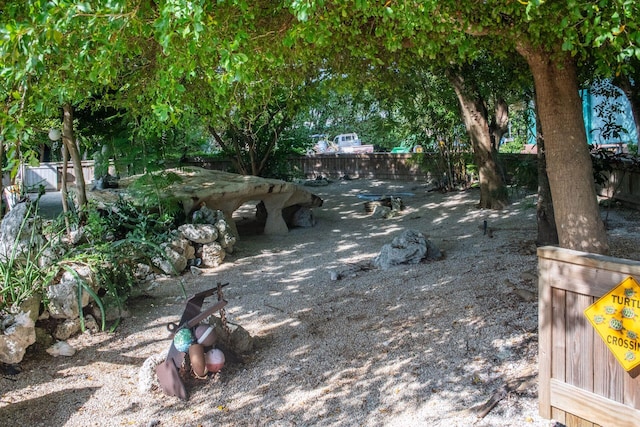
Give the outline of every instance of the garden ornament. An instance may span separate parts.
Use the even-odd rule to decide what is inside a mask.
[[[219,283],[216,288],[212,288],[196,294],[187,300],[186,307],[178,324],[172,322],[167,325],[167,329],[172,333],[172,342],[166,360],[156,367],[156,373],[161,387],[166,395],[172,396],[176,396],[183,400],[187,400],[188,395],[179,373],[180,368],[183,364],[185,357],[185,353],[188,352],[190,345],[196,341],[194,330],[199,323],[215,312],[223,309],[228,302],[222,298],[221,288],[228,285],[228,283],[223,285]],[[218,294],[218,302],[211,307],[201,312],[204,299],[214,294]]]

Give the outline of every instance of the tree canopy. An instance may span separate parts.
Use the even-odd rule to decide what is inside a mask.
[[[579,107],[577,70],[585,64],[610,75],[638,75],[635,66],[640,55],[640,6],[633,0],[602,0],[594,3],[529,1],[523,2],[486,1],[482,2],[437,1],[372,3],[360,0],[223,1],[189,0],[102,0],[91,2],[72,0],[3,1],[0,34],[0,134],[9,148],[27,144],[41,118],[60,116],[61,108],[115,108],[142,133],[161,135],[168,130],[199,120],[212,130],[224,123],[226,129],[245,127],[237,135],[259,134],[245,128],[272,122],[274,108],[281,112],[282,126],[327,75],[350,76],[353,88],[363,76],[374,82],[376,70],[387,68],[411,75],[418,63],[405,59],[414,57],[431,69],[469,65],[487,53],[498,61],[508,61],[517,51],[528,64],[535,82],[537,105],[547,148],[549,177],[563,246],[606,253],[606,237],[599,219],[585,134]],[[276,147],[278,140],[264,141],[266,150]],[[271,136],[280,133],[280,126],[271,127]],[[226,132],[228,147],[235,136]],[[576,185],[568,185],[568,175]]]

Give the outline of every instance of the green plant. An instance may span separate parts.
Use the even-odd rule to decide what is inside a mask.
[[[155,209],[162,216],[164,215],[175,216],[181,209],[178,199],[167,194],[166,188],[172,184],[181,182],[182,178],[177,174],[173,172],[160,171],[162,172],[148,173],[135,180],[128,188],[132,195],[139,201],[139,205],[149,213]],[[120,205],[125,201],[119,200]],[[126,212],[123,216],[127,216]]]
[[[535,159],[526,158],[518,162],[513,173],[513,182],[516,186],[525,188],[532,191],[536,191],[538,187],[538,176],[537,163]]]
[[[44,241],[39,234],[40,227],[34,222],[39,220],[33,214],[37,209],[37,203],[28,205],[24,218],[20,225],[13,247],[7,258],[0,260],[0,276],[2,281],[0,289],[0,313],[14,310],[28,299],[41,293],[50,273],[39,265],[38,260],[48,246],[48,242]],[[19,243],[20,238],[27,225],[32,225],[27,246]]]
[[[409,162],[413,164],[418,164],[423,171],[431,174],[433,178],[437,183],[441,190],[449,191],[459,186],[467,187],[471,184],[471,180],[474,173],[477,173],[477,168],[473,162],[472,153],[457,151],[452,151],[445,149],[441,149],[435,153],[421,153],[413,154]]]
[[[152,241],[158,241],[164,238],[171,226],[176,220],[176,216],[181,210],[169,212],[165,209],[162,213],[158,207],[139,206],[121,196],[112,207],[107,209],[100,209],[94,208],[89,210],[85,227],[86,236],[91,244],[99,244],[104,241],[112,241],[125,239],[129,237]]]
[[[521,153],[524,148],[525,144],[524,139],[520,137],[516,137],[509,141],[504,142],[500,147],[500,153]]]
[[[149,263],[152,256],[165,256],[161,247],[150,240],[129,236],[123,239],[111,242],[89,243],[73,248],[58,265],[73,274],[80,286],[78,290],[80,300],[83,290],[90,294],[100,310],[102,319],[102,329],[105,330],[105,312],[107,308],[113,305],[121,312],[125,303],[134,290],[136,283],[135,271],[139,263]],[[101,288],[101,292],[97,293],[71,268],[75,264],[81,264],[90,268]],[[117,327],[118,320],[110,329],[113,330]],[[83,320],[80,327],[84,328]]]
[[[604,185],[609,179],[610,174],[613,169],[611,165],[612,161],[616,158],[616,154],[604,148],[598,148],[590,145],[591,151],[591,157],[593,168],[593,174],[596,185]]]
[[[122,311],[127,300],[135,290],[136,281],[135,272],[139,263],[150,264],[153,256],[165,257],[165,253],[158,243],[166,237],[174,218],[166,213],[162,214],[136,205],[132,202],[121,197],[108,209],[100,209],[94,204],[90,203],[87,208],[86,221],[84,227],[84,243],[71,247],[66,247],[63,255],[52,270],[56,273],[65,270],[74,276],[78,285],[78,298],[81,298],[83,291],[89,293],[100,311],[102,319],[102,329],[106,329],[105,312],[110,306]],[[100,287],[97,293],[73,270],[73,265],[84,265],[90,269]],[[64,234],[64,225],[62,220],[52,221],[47,231],[50,235]],[[114,330],[118,324],[117,320],[109,329]],[[84,320],[81,315],[81,326],[84,330]]]

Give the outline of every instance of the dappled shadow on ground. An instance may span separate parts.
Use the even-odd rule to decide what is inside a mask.
[[[517,282],[519,273],[533,268],[531,248],[522,257],[528,258],[515,273],[501,263],[501,255],[511,255],[500,236],[515,232],[500,223],[509,213],[493,217],[488,211],[471,217],[460,215],[473,210],[474,199],[468,195],[447,205],[426,199],[406,202],[408,207],[401,220],[372,221],[355,195],[362,190],[350,190],[338,198],[327,197],[322,210],[317,213],[320,230],[294,230],[284,239],[259,237],[233,255],[234,262],[217,270],[216,278],[240,277],[227,291],[230,298],[229,314],[243,326],[257,325],[257,350],[241,364],[228,366],[215,382],[194,382],[190,401],[192,410],[202,415],[196,420],[204,425],[224,424],[249,425],[404,425],[459,418],[476,420],[474,413],[465,411],[483,404],[502,385],[512,379],[531,380],[532,372],[518,371],[521,358],[535,358],[535,308],[512,295],[501,295],[500,280],[510,277]],[[457,256],[486,237],[481,226],[487,219],[498,237],[481,257],[471,248],[462,269],[447,267],[447,260],[387,272],[363,271],[344,281],[330,281],[328,271],[373,258],[385,244],[405,228],[418,228],[447,249],[448,257]],[[528,389],[510,394],[535,400],[535,387],[530,384]],[[509,419],[509,411],[518,411],[517,403],[508,411],[497,407],[495,414]],[[165,418],[171,409],[158,407],[156,417]],[[331,240],[329,249],[319,249],[318,241]],[[536,289],[532,279],[522,285]],[[463,217],[462,221],[451,223],[452,217]]]
[[[132,317],[125,320],[114,334],[102,333],[70,340],[80,351],[72,358],[51,358],[41,352],[27,354],[21,374],[0,380],[3,391],[0,413],[28,407],[33,414],[48,414],[47,395],[66,396],[69,387],[77,388],[83,401],[72,414],[53,415],[48,425],[268,425],[279,426],[300,425],[363,426],[416,425],[541,426],[549,424],[536,415],[537,302],[521,298],[513,288],[536,292],[535,205],[530,196],[522,197],[502,212],[476,210],[479,194],[475,191],[445,194],[433,193],[414,183],[361,182],[337,182],[313,191],[326,201],[321,209],[314,210],[318,224],[312,229],[294,229],[286,236],[251,235],[241,239],[222,265],[202,275],[166,280],[130,306]],[[256,339],[255,350],[208,380],[186,380],[191,396],[187,403],[156,392],[142,393],[137,390],[137,374],[146,357],[167,351],[170,343],[165,324],[178,319],[184,307],[183,287],[188,295],[213,287],[218,282],[231,283],[225,290],[228,319],[248,330]],[[419,230],[446,253],[443,260],[386,270],[356,270],[350,267],[371,261],[385,244],[405,229]],[[397,217],[385,220],[371,218],[357,194],[400,192],[415,194],[404,199],[406,209]],[[510,391],[484,419],[478,419],[474,411],[508,383]],[[330,271],[351,271],[341,280],[332,280]],[[65,398],[69,408],[75,403]]]
[[[34,398],[27,398],[16,403],[7,402],[12,398],[5,392],[3,395],[3,403],[10,403],[7,405],[0,407],[0,418],[2,425],[9,426],[35,426],[40,424],[49,426],[60,425],[64,425],[75,412],[81,412],[84,404],[93,396],[98,387],[72,387],[70,388],[47,394]],[[44,408],[48,410],[45,412],[40,411]]]

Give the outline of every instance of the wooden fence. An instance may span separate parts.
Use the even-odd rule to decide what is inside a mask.
[[[290,159],[292,166],[306,177],[312,179],[322,176],[334,179],[346,176],[353,178],[384,179],[410,181],[429,180],[431,175],[421,170],[419,165],[411,161],[412,154],[368,153],[359,154],[330,154],[296,157]]]
[[[412,158],[413,154],[367,153],[360,154],[336,154],[292,157],[288,160],[293,169],[307,178],[314,179],[321,176],[337,179],[346,175],[355,178],[413,181],[430,181],[438,178],[432,173],[423,171],[419,165]],[[609,174],[610,178],[605,186],[598,186],[597,191],[600,196],[616,199],[640,209],[640,169],[623,165],[613,165],[613,171]],[[22,175],[24,185],[28,188],[36,188],[39,184],[44,185],[47,191],[55,191],[60,189],[60,181],[62,174],[62,163],[43,163],[38,166],[23,166]],[[513,175],[518,167],[526,163],[535,170],[536,155],[501,154],[500,158],[508,176]],[[232,164],[229,160],[195,157],[186,159],[182,164],[232,172]],[[88,186],[94,178],[93,161],[82,161],[83,173]],[[70,184],[75,180],[73,168],[69,163],[68,177]],[[115,175],[113,163],[110,167],[110,174]],[[9,186],[8,176],[2,181]]]
[[[627,204],[631,205],[636,208],[640,209],[640,171],[637,167],[633,168],[622,165],[614,165],[612,171],[607,173],[608,179],[606,185],[597,187],[599,196],[613,198]]]
[[[630,373],[625,371],[583,314],[584,310],[630,275],[640,281],[640,262],[608,257],[553,247],[538,248],[539,267],[539,405],[540,415],[546,418],[552,418],[570,427],[635,427],[640,426],[640,378],[636,377],[637,367]]]
[[[412,181],[429,181],[436,177],[429,173],[422,170],[412,159],[412,154],[400,154],[377,153],[373,154],[340,154],[297,157],[290,159],[291,165],[307,178],[313,179],[320,176],[336,179],[348,175],[354,178],[382,179]],[[609,179],[604,186],[598,186],[597,191],[599,196],[611,198],[640,209],[640,168],[622,164],[612,164],[613,171],[607,174]],[[517,173],[517,169],[525,165],[536,173],[537,156],[529,154],[500,154],[499,157],[507,176],[512,176]]]

